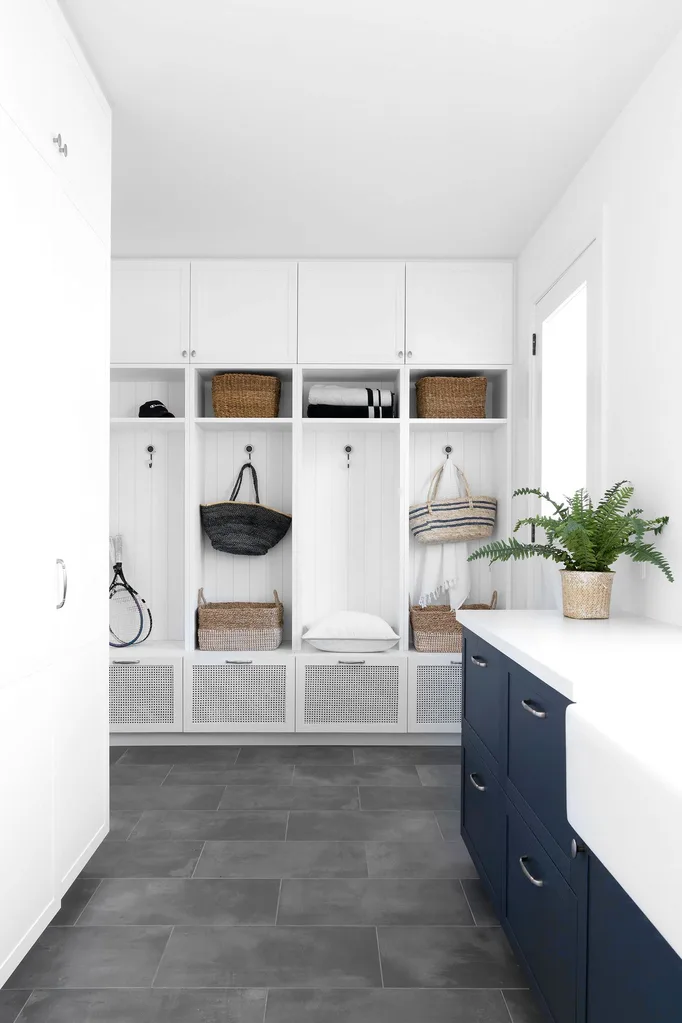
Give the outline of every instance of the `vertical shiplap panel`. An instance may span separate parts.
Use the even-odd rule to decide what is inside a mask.
[[[156,379],[151,375],[128,380],[122,379],[112,379],[110,392],[111,406],[110,415],[115,418],[123,417],[134,418],[138,416],[140,404],[154,399],[162,401],[177,419],[184,417],[184,372],[180,370],[163,379]]]

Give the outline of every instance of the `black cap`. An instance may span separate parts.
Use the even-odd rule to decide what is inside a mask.
[[[141,405],[139,409],[139,418],[175,418],[173,413],[169,411],[163,402],[156,400],[150,400]]]

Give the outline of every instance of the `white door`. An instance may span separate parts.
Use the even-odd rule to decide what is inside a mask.
[[[185,364],[189,361],[190,267],[189,261],[165,260],[118,260],[112,262],[111,331],[111,363],[150,364]]]
[[[298,334],[298,358],[300,363],[341,364],[402,364],[404,360],[404,278],[405,268],[403,263],[369,261],[363,262],[320,261],[299,263]]]
[[[0,680],[0,806],[2,810],[2,838],[0,848],[0,988],[60,907],[54,885],[53,827],[54,823],[53,790],[53,750],[55,677],[49,668],[19,677],[3,671]],[[30,648],[24,648],[27,671],[32,663]]]
[[[421,365],[465,365],[478,366],[511,364],[513,357],[513,265],[509,262],[427,262],[408,262],[406,269],[406,348],[408,362]]]
[[[596,500],[601,496],[602,482],[601,317],[598,246],[596,241],[578,258],[536,304],[536,329],[532,362],[532,444],[531,461],[534,471],[533,484],[560,503],[585,486]],[[561,607],[560,567],[555,562],[536,559],[533,581],[533,606],[555,608]],[[553,509],[547,501],[532,499],[529,504],[529,513],[551,514]]]
[[[297,298],[297,265],[292,262],[263,261],[201,260],[191,262],[191,355],[194,362],[230,365],[273,365],[296,362]]]

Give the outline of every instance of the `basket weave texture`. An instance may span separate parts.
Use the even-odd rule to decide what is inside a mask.
[[[563,613],[565,617],[584,620],[591,619],[608,619],[610,614],[611,593],[615,572],[580,572],[564,570],[560,572],[562,583]]]
[[[409,512],[410,529],[418,542],[432,544],[436,543],[461,542],[486,538],[492,535],[496,519],[497,499],[487,496],[472,496],[467,479],[463,471],[458,466],[457,470],[465,488],[466,497],[437,500],[438,492],[444,469],[444,463],[434,473],[429,486],[426,503],[412,506]]]
[[[280,378],[271,375],[242,373],[226,373],[217,375],[212,378],[212,399],[214,415],[220,418],[274,418],[278,417],[281,386]]]
[[[452,610],[449,605],[431,605],[424,607],[417,605],[410,608],[410,619],[413,632],[415,651],[429,653],[445,652],[462,653],[462,626],[456,617],[456,612]],[[494,590],[490,604],[473,604],[463,605],[460,610],[494,610],[497,604],[498,593]]]
[[[281,645],[283,636],[283,607],[275,590],[275,603],[229,602],[223,603],[207,603],[201,588],[198,603],[198,645],[200,650],[227,651],[238,651],[242,650],[263,651],[275,650]]]
[[[417,407],[417,417],[422,418],[485,418],[487,378],[483,377],[423,377],[416,382]]]

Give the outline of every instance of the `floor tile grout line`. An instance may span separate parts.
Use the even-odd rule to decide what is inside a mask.
[[[26,989],[27,991],[26,999],[20,1007],[17,1014],[14,1019],[14,1023],[16,1023],[26,1007],[31,997],[34,992],[34,988],[30,990]],[[0,991],[4,990],[0,987]],[[12,990],[11,988],[6,990]],[[19,988],[14,990],[20,990]]]
[[[206,844],[205,839],[202,843],[200,851],[193,869],[191,874],[189,880],[194,879],[202,856],[205,850]]]
[[[264,1008],[263,1015],[263,1023],[265,1023],[267,1012],[270,989],[268,988],[265,992]]]
[[[289,825],[291,814],[291,813],[290,809],[287,813],[287,818],[286,822],[285,831],[284,842],[288,842],[288,835]]]
[[[445,842],[446,840],[438,818],[437,813],[433,812],[434,819],[437,827],[441,835],[442,840]]]
[[[153,989],[161,967],[164,958],[168,948],[175,929],[175,925],[171,925],[170,931],[165,945],[155,971],[151,982],[148,988]]]
[[[163,786],[165,782],[168,778],[173,770],[175,765],[171,764],[167,773],[161,782],[159,787]]]
[[[275,917],[275,926],[277,926],[279,921],[279,915],[281,899],[283,883],[283,877],[280,881],[279,886],[277,903]]]
[[[381,981],[381,988],[385,989],[384,979],[383,972],[383,966],[381,956],[380,942],[379,939],[378,926],[374,926],[377,948],[378,960],[380,977]]]
[[[504,994],[504,990],[500,989],[500,993],[505,1007],[509,1016],[511,1023],[515,1023],[512,1015],[511,1010]]]
[[[464,879],[458,878],[459,883],[461,888],[466,902],[474,922],[474,926],[478,927],[478,922],[466,892],[463,882]]]
[[[77,926],[83,914],[90,904],[95,896],[102,886],[104,880],[102,877],[99,881],[96,887],[92,893],[74,921],[73,926]]]

